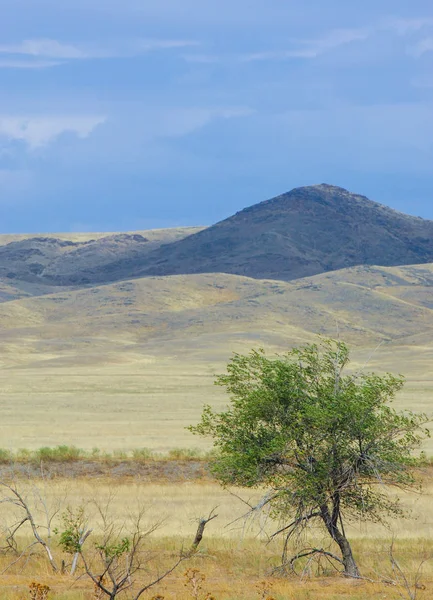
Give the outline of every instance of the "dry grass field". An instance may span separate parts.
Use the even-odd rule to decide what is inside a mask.
[[[198,421],[204,402],[221,409],[228,400],[221,389],[213,385],[216,374],[223,372],[231,353],[264,346],[271,354],[316,339],[317,334],[342,338],[353,347],[352,368],[401,373],[407,377],[406,386],[395,402],[396,408],[433,413],[433,264],[398,268],[356,267],[287,283],[220,274],[144,278],[93,287],[62,288],[2,281],[0,288],[0,446],[12,451],[70,444],[88,451],[129,452],[141,448],[166,453],[175,448],[209,449],[209,443],[190,434],[185,427]],[[409,598],[405,589],[381,581],[394,578],[388,548],[395,535],[395,555],[411,582],[421,562],[432,555],[433,519],[433,476],[428,473],[425,494],[402,498],[417,518],[392,523],[390,529],[354,524],[349,529],[363,574],[373,581],[350,581],[337,577],[329,565],[318,574],[305,572],[303,577],[276,578],[269,575],[281,552],[280,542],[266,543],[266,534],[275,524],[258,519],[246,525],[243,521],[227,526],[245,511],[241,502],[209,480],[160,483],[137,477],[48,478],[20,482],[31,498],[34,484],[40,486],[48,507],[85,506],[99,535],[94,502],[107,503],[118,524],[137,506],[145,506],[148,523],[162,522],[149,541],[152,557],[146,579],[173,562],[181,546],[189,543],[196,527],[196,519],[217,506],[218,519],[210,523],[199,554],[145,597],[160,594],[167,600],[205,600],[207,593],[220,600],[309,600],[347,598],[352,600]],[[87,579],[53,575],[40,552],[8,569],[12,557],[0,553],[0,599],[21,600],[28,597],[31,580],[50,585],[52,600],[97,600]],[[192,566],[207,576],[201,592],[196,597],[185,583],[184,571]],[[426,589],[417,590],[418,600],[433,598],[433,560],[424,564],[422,582]],[[140,233],[157,243],[187,235],[185,230]],[[65,234],[62,240],[87,241],[107,234]],[[2,504],[0,522],[4,528],[10,515]],[[428,455],[433,456],[433,438],[424,445]],[[0,244],[22,238],[0,236]]]
[[[227,400],[223,390],[213,385],[215,373],[224,371],[224,363],[191,362],[151,357],[126,366],[115,364],[93,367],[46,369],[42,366],[38,369],[6,369],[0,372],[0,447],[11,449],[26,448],[34,449],[42,446],[73,445],[90,450],[94,447],[109,451],[116,449],[125,451],[145,447],[164,453],[175,447],[209,448],[207,442],[192,435],[184,428],[198,421],[204,402],[222,408]],[[431,366],[409,371],[414,352],[412,348],[407,350],[397,349],[389,355],[378,350],[367,368],[405,373],[409,373],[407,385],[395,401],[396,408],[432,412],[433,374]],[[362,360],[368,356],[367,350],[363,350],[355,355],[355,364],[362,366]],[[419,352],[419,365],[428,360],[427,350]],[[433,440],[429,439],[425,448],[429,455],[433,455]]]
[[[408,384],[396,402],[396,407],[433,412],[433,312],[430,295],[433,265],[388,268],[358,267],[292,282],[261,281],[230,275],[214,274],[147,278],[75,290],[56,288],[56,293],[0,302],[0,446],[12,449],[71,444],[89,449],[95,446],[105,450],[145,447],[160,451],[175,447],[205,446],[184,428],[197,420],[205,402],[220,408],[227,401],[221,390],[213,385],[215,374],[222,372],[232,352],[265,346],[270,352],[282,352],[294,345],[315,340],[317,334],[340,337],[353,346],[353,367],[405,374]],[[431,440],[425,449],[433,455],[433,444]]]
[[[215,374],[224,371],[225,363],[221,360],[210,362],[175,357],[153,356],[143,357],[130,353],[127,364],[121,364],[122,356],[105,356],[107,365],[84,365],[89,358],[84,355],[82,366],[61,365],[54,367],[41,361],[37,368],[16,367],[0,370],[0,447],[11,449],[26,448],[34,449],[42,446],[73,445],[91,450],[94,446],[107,451],[116,450],[129,451],[133,449],[147,447],[161,453],[176,447],[208,448],[206,441],[191,435],[185,428],[199,419],[204,402],[221,408],[228,402],[223,390],[213,385]],[[354,368],[362,368],[369,359],[365,369],[385,371],[407,374],[407,384],[395,401],[395,408],[433,413],[433,348],[422,346],[388,346],[378,348],[362,348],[354,352]],[[429,439],[425,448],[429,455],[433,455],[433,440]],[[232,349],[243,349],[240,340],[232,344]]]
[[[278,600],[310,600],[346,598],[357,600],[369,598],[386,599],[409,598],[402,582],[393,571],[389,556],[390,543],[394,537],[394,554],[409,582],[414,583],[419,564],[426,559],[422,569],[418,599],[432,598],[433,582],[433,550],[431,542],[433,531],[431,509],[433,494],[432,476],[428,474],[423,496],[409,495],[403,498],[404,505],[413,510],[413,519],[392,522],[389,528],[352,524],[349,532],[363,575],[373,581],[351,581],[338,577],[329,564],[324,564],[317,574],[315,563],[300,576],[272,576],[272,569],[279,564],[281,541],[268,542],[267,534],[273,531],[276,525],[263,516],[248,522],[234,520],[244,514],[245,506],[227,491],[212,483],[157,484],[119,483],[113,489],[113,481],[88,482],[84,480],[20,482],[21,490],[42,522],[41,506],[35,498],[35,484],[46,502],[45,508],[50,512],[58,507],[84,505],[97,540],[99,523],[96,505],[108,506],[115,523],[121,524],[140,506],[146,506],[144,525],[161,524],[148,539],[149,564],[147,572],[141,575],[140,581],[144,582],[173,562],[182,547],[188,547],[196,528],[196,520],[217,506],[218,518],[210,523],[197,556],[184,564],[171,576],[144,597],[151,598],[160,595],[167,599],[186,600],[195,597],[190,587],[186,586],[185,571],[189,568],[196,568],[206,577],[199,598],[204,599],[207,593],[222,600],[248,600],[272,597]],[[0,555],[1,599],[20,600],[28,596],[28,586],[33,580],[51,587],[51,598],[66,600],[94,600],[93,587],[86,578],[54,575],[43,555],[38,551],[28,560],[23,560],[10,567],[11,555]],[[317,531],[311,531],[300,543],[306,548],[309,544],[309,536],[313,535],[317,546],[328,547],[328,541]],[[257,492],[247,495],[241,493],[245,498],[253,501],[261,496]],[[7,506],[1,516],[2,526],[9,519]],[[60,551],[53,543],[54,555],[60,560]],[[393,580],[397,585],[386,584],[381,580]],[[24,545],[27,540],[22,538],[19,545]]]

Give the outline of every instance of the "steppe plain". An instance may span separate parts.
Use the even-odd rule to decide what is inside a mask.
[[[53,288],[43,295],[36,295],[33,284],[19,287],[3,283],[1,291],[10,298],[0,304],[1,345],[0,350],[0,428],[2,445],[11,449],[53,446],[66,443],[89,449],[129,451],[140,446],[164,452],[174,447],[205,447],[205,443],[186,432],[185,427],[198,419],[204,402],[221,408],[228,401],[222,390],[213,385],[216,374],[223,372],[232,353],[262,347],[271,352],[283,353],[292,346],[315,340],[320,335],[341,338],[352,346],[353,368],[402,373],[408,382],[396,401],[396,407],[422,411],[430,410],[433,385],[433,264],[395,267],[358,266],[289,282],[257,279],[219,273],[140,278],[85,288]],[[433,443],[427,442],[426,451],[433,455]],[[0,244],[11,240],[10,236],[0,236]],[[68,236],[72,240],[87,238],[83,235]],[[140,232],[148,238],[152,232]]]
[[[433,587],[432,534],[433,477],[429,466],[424,469],[424,494],[401,497],[416,519],[392,522],[389,529],[352,523],[351,536],[363,573],[376,582],[349,582],[328,572],[318,579],[273,579],[269,574],[281,550],[279,541],[264,546],[263,540],[276,524],[259,522],[226,526],[244,512],[243,504],[205,475],[200,479],[184,476],[189,466],[166,478],[124,472],[119,466],[123,457],[142,447],[164,455],[178,448],[209,450],[210,444],[191,435],[185,427],[198,421],[204,402],[221,409],[228,401],[222,389],[213,385],[216,374],[223,372],[232,353],[263,347],[270,353],[283,353],[295,345],[317,340],[318,335],[342,339],[352,347],[352,368],[404,374],[407,385],[395,401],[395,408],[433,413],[433,262],[404,266],[354,266],[287,281],[216,272],[134,277],[88,285],[51,285],[47,282],[2,278],[0,286],[0,447],[17,452],[65,444],[112,454],[113,470],[96,476],[57,477],[44,464],[35,480],[21,481],[31,496],[36,484],[43,492],[49,507],[61,500],[73,507],[111,500],[114,517],[121,523],[127,510],[145,504],[149,523],[164,520],[149,543],[157,558],[150,568],[158,571],[170,562],[196,529],[195,519],[218,505],[219,518],[210,524],[201,554],[190,563],[207,575],[205,591],[221,599],[266,598],[306,600],[348,598],[352,600],[409,597],[403,585],[384,585],[381,579],[393,576],[389,558],[389,541],[395,536],[395,554],[412,583],[421,562],[426,558],[418,598],[430,598]],[[20,600],[28,595],[27,586],[35,577],[50,585],[54,599],[87,600],[96,598],[88,581],[54,577],[41,557],[35,555],[23,570],[20,566],[6,570],[8,557],[0,557],[1,598]],[[134,232],[155,246],[180,241],[201,228]],[[185,600],[191,598],[181,570],[154,590],[164,597]],[[82,243],[106,238],[105,234],[49,234],[64,242]],[[0,247],[33,236],[0,236]],[[433,439],[423,447],[428,456],[433,457]],[[255,500],[260,492],[242,496]],[[124,244],[121,234],[114,244]]]

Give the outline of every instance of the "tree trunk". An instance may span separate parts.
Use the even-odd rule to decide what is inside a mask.
[[[352,550],[349,542],[345,536],[337,529],[338,533],[334,538],[338,545],[340,549],[344,566],[344,574],[349,577],[359,578],[360,574],[359,570],[353,556]]]
[[[321,515],[327,529],[332,538],[339,546],[341,552],[344,569],[344,574],[349,577],[358,578],[360,573],[354,558],[350,544],[347,538],[339,529],[337,525],[337,517],[339,517],[336,511],[333,511],[332,517],[327,506],[323,505],[321,508]]]

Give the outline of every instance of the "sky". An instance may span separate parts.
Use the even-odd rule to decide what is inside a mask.
[[[433,219],[433,5],[430,0],[364,0],[358,3],[341,0],[22,0],[0,0],[0,232],[115,231],[211,224],[247,206],[301,186],[325,182],[338,185],[409,214]]]

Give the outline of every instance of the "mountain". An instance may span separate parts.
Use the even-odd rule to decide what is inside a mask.
[[[250,207],[215,225],[169,246],[163,246],[151,254],[142,268],[135,270],[133,274],[150,275],[161,275],[187,273],[218,272],[232,273],[251,277],[290,280],[362,264],[387,266],[433,262],[433,222],[406,215],[338,187],[323,184],[298,189]]]
[[[261,279],[276,279],[288,281],[321,273],[363,264],[389,266],[433,262],[433,222],[406,215],[335,186],[322,184],[294,189],[290,192],[242,210],[231,217],[205,229],[176,230],[177,235],[150,238],[145,234],[118,234],[87,241],[73,241],[50,237],[38,237],[15,241],[0,247],[0,276],[4,278],[48,285],[74,286],[110,282],[136,277],[219,272]]]

